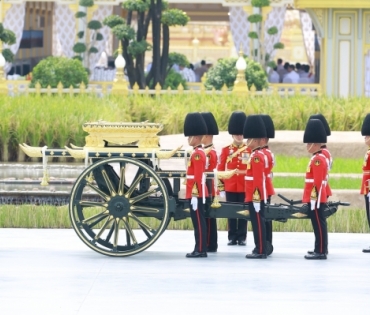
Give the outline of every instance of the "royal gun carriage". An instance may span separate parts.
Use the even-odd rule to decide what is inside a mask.
[[[69,202],[69,214],[72,225],[80,239],[90,248],[102,254],[110,256],[129,256],[142,252],[151,246],[166,229],[171,219],[180,220],[190,217],[190,203],[183,197],[181,186],[186,179],[186,165],[191,152],[177,148],[172,150],[160,149],[158,133],[164,128],[160,123],[127,123],[98,121],[83,124],[83,130],[89,133],[84,147],[71,146],[63,149],[52,149],[45,147],[31,147],[25,144],[19,145],[29,157],[43,157],[44,172],[43,185],[47,185],[47,162],[49,157],[72,157],[79,160],[85,160],[86,168],[79,176],[72,187]],[[287,203],[283,204],[267,204],[265,211],[266,220],[286,221],[288,219],[307,219],[309,209],[299,201],[292,201],[280,196]],[[249,210],[246,204],[219,201],[217,195],[206,211],[206,217],[219,218],[249,218]],[[213,178],[215,184],[220,179],[228,178],[234,174],[233,170],[222,172],[206,172],[206,179]],[[161,170],[161,160],[170,161],[176,159],[182,166],[172,170]],[[327,216],[334,214],[339,205],[349,205],[341,202],[329,202],[325,211]],[[267,245],[268,255],[273,251],[272,245]]]

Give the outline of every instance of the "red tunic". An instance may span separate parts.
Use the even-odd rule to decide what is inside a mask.
[[[328,167],[327,160],[324,154],[319,151],[312,156],[307,168],[303,196],[302,201],[305,203],[309,202],[312,200],[317,200],[319,204],[327,202],[326,185],[327,173]]]
[[[362,170],[363,170],[363,174],[361,188],[361,192],[359,193],[366,195],[369,193],[370,189],[370,148],[369,148],[365,155]]]
[[[274,188],[272,182],[272,168],[274,167],[275,163],[274,155],[268,147],[269,146],[265,146],[262,150],[263,154],[266,156],[267,160],[267,166],[265,170],[266,182],[266,186],[267,196],[271,196],[275,194]]]
[[[266,200],[267,196],[266,191],[265,180],[266,174],[265,176],[266,169],[265,160],[265,156],[261,150],[257,149],[251,152],[251,154],[249,159],[247,163],[247,170],[245,178],[245,202],[260,202]]]
[[[326,145],[321,147],[322,153],[327,159],[328,167],[328,173],[331,170],[333,161],[332,157],[326,146]],[[328,181],[329,177],[329,174],[327,178],[326,192],[327,196],[332,196],[332,192]]]
[[[247,161],[250,154],[250,150],[243,144],[239,146],[232,144],[231,145],[224,147],[221,152],[219,163],[217,169],[220,171],[224,171],[237,169],[240,170],[245,171],[247,167]],[[226,192],[245,192],[244,174],[234,174],[231,178],[223,180]]]
[[[204,149],[206,153],[206,166],[205,171],[208,172],[213,172],[217,167],[218,162],[217,153],[213,145],[210,147]],[[212,196],[215,196],[214,181],[212,178]]]
[[[206,156],[202,147],[196,147],[193,151],[189,161],[186,176],[186,199],[190,199],[193,197],[203,197],[203,184],[204,186],[204,193],[205,193],[204,197],[208,197],[208,192],[207,188],[205,184],[205,180],[203,180],[203,175],[205,171],[206,161]]]

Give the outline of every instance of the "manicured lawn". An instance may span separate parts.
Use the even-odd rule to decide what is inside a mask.
[[[60,207],[48,206],[32,206],[28,205],[18,206],[0,206],[0,228],[72,228],[68,216],[68,210],[67,206]],[[329,232],[370,233],[366,217],[365,210],[347,209],[344,208],[328,218],[328,228]],[[286,223],[282,223],[274,221],[273,226],[275,231],[298,232],[312,231],[311,223],[309,219],[289,219]],[[193,230],[193,227],[190,218],[185,220],[171,221],[167,229]],[[218,230],[227,230],[227,219],[218,219]],[[151,222],[152,219],[147,219],[146,223],[155,225],[157,221]],[[251,224],[247,225],[251,230]]]
[[[280,172],[303,173],[306,171],[309,162],[309,158],[305,157],[299,158],[276,155],[276,165],[273,170],[275,172]],[[335,158],[331,172],[332,173],[338,173],[342,174],[347,173],[362,173],[362,167],[363,159],[353,159]]]
[[[343,177],[339,178],[329,177],[329,181],[331,189],[360,189],[361,185],[361,178],[351,178],[345,177],[345,174],[343,174]],[[299,177],[293,176],[283,176],[285,177],[274,176],[273,180],[273,184],[275,188],[304,188],[304,180],[305,182],[304,176]]]

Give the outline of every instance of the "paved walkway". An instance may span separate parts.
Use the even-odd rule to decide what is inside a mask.
[[[149,314],[153,315],[182,314],[315,314],[369,314],[370,254],[363,254],[360,250],[370,244],[370,234],[329,234],[329,259],[325,261],[309,261],[302,259],[305,251],[313,248],[313,233],[274,233],[275,252],[267,260],[259,261],[246,260],[243,256],[253,248],[253,234],[248,233],[248,247],[226,246],[226,232],[219,232],[219,251],[205,259],[185,259],[185,253],[193,247],[193,231],[166,231],[156,243],[147,251],[128,258],[112,258],[100,255],[86,247],[78,238],[73,230],[21,229],[0,229],[0,311],[2,315],[23,314],[47,315],[118,314]]]

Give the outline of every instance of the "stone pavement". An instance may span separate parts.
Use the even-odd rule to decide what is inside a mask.
[[[248,233],[247,247],[226,246],[226,232],[219,232],[219,251],[204,259],[186,259],[184,254],[192,249],[194,242],[193,231],[166,231],[152,247],[137,255],[125,258],[112,258],[101,255],[87,248],[78,238],[73,230],[27,229],[0,229],[0,313],[4,315],[23,314],[31,315],[140,314],[163,315],[182,314],[303,314],[368,314],[370,279],[369,267],[370,254],[362,254],[361,249],[370,245],[370,236],[366,234],[329,234],[329,258],[325,261],[308,261],[302,258],[306,251],[313,248],[313,233],[274,233],[275,252],[267,260],[255,261],[243,258],[253,247],[253,234]]]

